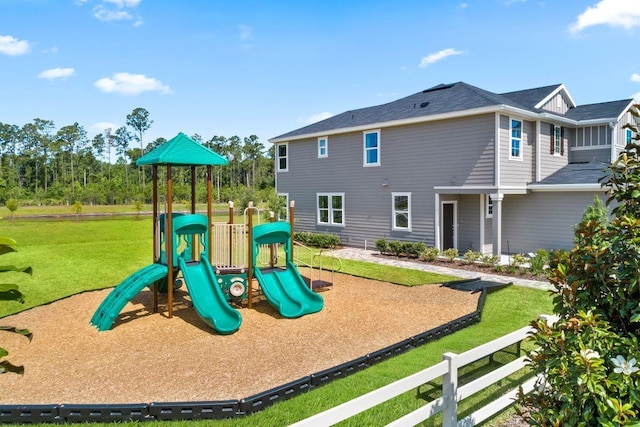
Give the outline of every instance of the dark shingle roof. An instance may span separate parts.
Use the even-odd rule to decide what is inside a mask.
[[[599,119],[616,118],[623,113],[632,101],[632,99],[622,100],[592,104],[582,105],[572,109],[567,112],[564,117],[574,120],[586,120]]]
[[[609,165],[594,161],[593,162],[583,163],[573,163],[565,166],[540,182],[539,184],[551,185],[566,184],[599,184],[598,180],[607,174],[606,173],[605,168]]]
[[[449,84],[441,84],[414,94],[385,104],[359,109],[351,110],[278,136],[271,139],[276,140],[306,135],[315,134],[400,120],[417,118],[494,106],[508,106],[540,114],[543,110],[535,108],[537,104],[558,88],[559,84],[518,91],[496,94],[462,82]],[[632,100],[624,100],[581,106],[569,110],[563,117],[574,120],[608,119],[620,115]]]
[[[526,108],[517,102],[501,95],[490,92],[462,82],[450,84],[442,84],[394,101],[381,105],[348,111],[276,137],[283,138],[316,133],[337,129],[368,125],[378,123],[467,110],[504,104],[520,108]]]
[[[530,89],[523,90],[504,93],[502,95],[517,102],[530,109],[534,109],[537,104],[558,88],[562,84],[557,84],[548,86]]]

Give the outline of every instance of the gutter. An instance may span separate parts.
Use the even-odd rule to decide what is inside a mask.
[[[596,183],[590,183],[588,184],[530,184],[526,187],[533,192],[589,192],[601,190],[604,192],[601,185]]]

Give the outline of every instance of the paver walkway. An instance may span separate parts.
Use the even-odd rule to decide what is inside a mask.
[[[362,261],[425,271],[449,275],[459,277],[465,279],[480,278],[484,280],[492,281],[500,283],[513,283],[514,285],[544,290],[552,290],[553,288],[551,284],[547,282],[524,279],[492,274],[484,274],[476,272],[439,266],[431,265],[424,263],[405,261],[392,258],[373,256],[378,252],[354,247],[348,247],[339,249],[333,251],[336,257],[346,259]]]

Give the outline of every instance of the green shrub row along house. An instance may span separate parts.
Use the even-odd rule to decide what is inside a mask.
[[[373,247],[377,239],[423,242],[440,250],[455,248],[461,253],[471,250],[485,254],[528,253],[539,249],[569,249],[573,242],[573,228],[595,196],[605,197],[598,180],[605,174],[604,169],[636,135],[626,125],[635,125],[637,108],[631,99],[577,106],[564,84],[497,94],[462,82],[438,85],[386,104],[348,111],[271,139],[275,145],[276,189],[282,197],[296,202],[297,230],[336,234],[344,245]]]

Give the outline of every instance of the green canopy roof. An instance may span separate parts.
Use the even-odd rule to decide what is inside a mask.
[[[178,165],[182,166],[201,165],[228,165],[228,160],[222,156],[203,146],[191,138],[180,132],[177,136],[168,141],[141,157],[136,161],[136,165]]]

